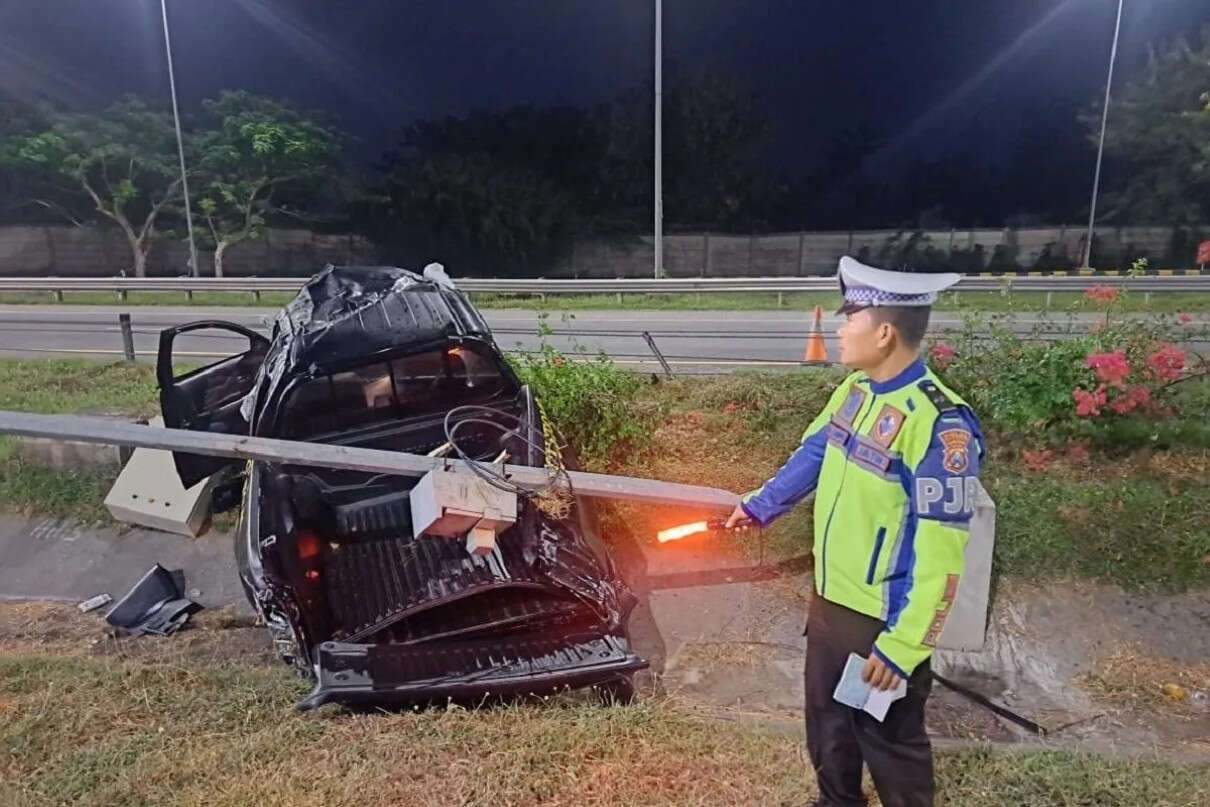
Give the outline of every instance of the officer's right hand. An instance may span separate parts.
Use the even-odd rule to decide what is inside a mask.
[[[728,518],[725,524],[726,530],[747,530],[753,523],[751,519],[743,509],[741,505],[737,505],[733,512]]]

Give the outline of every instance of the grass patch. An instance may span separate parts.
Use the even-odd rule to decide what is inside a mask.
[[[159,413],[153,367],[142,364],[120,363],[106,364],[84,360],[22,360],[0,359],[0,409],[55,414],[89,412],[116,412],[143,417]],[[83,523],[107,523],[111,521],[102,501],[117,476],[117,468],[98,467],[71,469],[57,469],[23,458],[12,438],[0,438],[0,508],[30,516],[46,516]]]
[[[114,411],[141,416],[158,414],[157,389],[153,367],[147,364],[125,363],[103,363],[86,360],[58,359],[0,359],[0,409],[54,414],[107,411]]]
[[[118,476],[117,467],[93,467],[68,470],[54,468],[26,459],[21,456],[15,443],[10,439],[0,439],[0,508],[32,517],[51,517],[67,521],[90,524],[109,523],[112,519],[102,502]]]
[[[998,573],[1034,579],[1071,576],[1112,581],[1132,590],[1180,591],[1210,586],[1210,511],[1206,506],[1206,477],[1172,478],[1147,468],[1138,468],[1126,478],[1090,472],[1077,478],[1060,472],[1022,473],[1017,469],[994,463],[985,476],[985,484],[998,505],[996,559]]]
[[[557,698],[548,703],[478,711],[455,709],[402,714],[347,714],[331,708],[300,716],[291,706],[306,688],[283,667],[250,660],[253,654],[200,656],[206,647],[219,648],[250,629],[221,630],[203,625],[171,638],[89,642],[98,622],[59,606],[22,606],[20,620],[8,618],[14,606],[0,606],[0,804],[104,807],[174,804],[183,807],[257,804],[383,807],[390,805],[660,805],[803,804],[814,798],[814,783],[798,737],[741,723],[714,721],[661,701],[605,709],[578,697]],[[966,807],[1192,805],[1204,804],[1210,787],[1207,769],[1148,760],[1110,760],[1060,753],[999,754],[970,752],[939,755],[937,778],[943,802]],[[29,625],[34,618],[52,631],[48,641]]]
[[[1075,576],[1114,582],[1132,590],[1178,591],[1210,587],[1210,513],[1204,504],[1210,452],[1187,444],[1124,455],[1119,447],[1096,448],[1080,462],[1056,461],[1031,471],[1021,452],[1036,437],[992,431],[988,434],[992,455],[981,477],[998,505],[996,572],[1035,580]],[[685,379],[644,386],[639,401],[666,413],[653,431],[650,450],[618,466],[618,472],[743,491],[759,486],[781,466],[839,378],[837,371],[805,371],[794,374],[741,374],[719,379]],[[652,540],[659,529],[697,519],[701,514],[610,503],[603,510],[603,532],[629,529],[641,539]],[[810,505],[800,505],[761,536],[774,557],[798,556],[810,550],[813,527]]]

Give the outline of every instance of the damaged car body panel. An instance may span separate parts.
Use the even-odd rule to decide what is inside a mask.
[[[237,565],[246,594],[264,620],[280,656],[317,682],[303,709],[326,703],[408,703],[549,691],[596,684],[626,692],[632,673],[648,665],[629,648],[625,622],[635,601],[593,528],[590,505],[573,497],[569,511],[555,518],[522,497],[515,524],[499,534],[495,550],[481,557],[469,554],[460,539],[413,534],[409,494],[418,479],[275,463],[247,463],[242,476],[242,508],[235,536]],[[488,463],[505,451],[514,463],[541,466],[547,462],[541,409],[507,364],[482,317],[442,273],[420,275],[393,268],[329,267],[309,281],[276,318],[270,340],[224,323],[198,323],[162,336],[158,371],[164,420],[170,426],[427,454],[447,443],[446,415],[458,406],[477,405],[497,412],[502,428],[460,428],[458,446],[470,456]],[[248,352],[178,377],[171,375],[173,337],[192,328],[225,327],[249,338]],[[205,471],[231,473],[237,462],[181,455],[174,459],[184,482]]]

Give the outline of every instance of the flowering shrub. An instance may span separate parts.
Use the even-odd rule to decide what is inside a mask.
[[[1147,359],[1147,370],[1149,375],[1158,380],[1169,382],[1174,382],[1181,377],[1187,363],[1187,352],[1170,344],[1164,345]]]
[[[1125,379],[1129,373],[1129,368],[1124,351],[1119,349],[1110,353],[1096,353],[1089,355],[1085,362],[1086,366],[1094,370],[1097,380],[1104,384],[1123,389]]]
[[[1103,385],[1091,393],[1079,387],[1073,390],[1073,396],[1076,406],[1076,414],[1080,417],[1088,417],[1100,415],[1107,402],[1107,397]]]
[[[939,370],[945,370],[953,359],[956,352],[953,346],[943,341],[931,347],[929,353],[932,364]]]
[[[1120,290],[1114,287],[1102,286],[1092,286],[1085,290],[1084,295],[1085,299],[1096,303],[1110,304],[1116,302],[1120,296]]]
[[[1126,415],[1137,412],[1161,412],[1160,408],[1153,406],[1153,398],[1163,387],[1178,381],[1184,376],[1187,362],[1187,353],[1171,344],[1159,344],[1133,369],[1124,349],[1090,354],[1085,361],[1085,366],[1092,370],[1097,384],[1092,390],[1077,386],[1072,393],[1076,415],[1083,418],[1096,417],[1103,414],[1107,408],[1111,414]]]
[[[970,314],[965,329],[949,342],[937,343],[929,351],[934,367],[948,383],[967,398],[981,417],[1003,429],[1083,439],[1094,437],[1104,427],[1129,421],[1148,422],[1174,414],[1174,386],[1192,378],[1209,376],[1207,361],[1177,345],[1194,344],[1209,334],[1169,318],[1121,318],[1108,315],[1092,325],[1077,318],[1063,320],[1042,316],[1029,334],[1019,332],[1019,322],[1008,316]],[[1117,289],[1093,286],[1084,295],[1090,300],[1109,303],[1120,298]],[[1130,433],[1149,427],[1141,425]]]

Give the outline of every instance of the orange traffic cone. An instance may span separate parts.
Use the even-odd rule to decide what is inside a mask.
[[[827,351],[822,334],[822,311],[820,306],[816,306],[814,310],[814,317],[812,329],[807,342],[804,363],[828,363]]]

